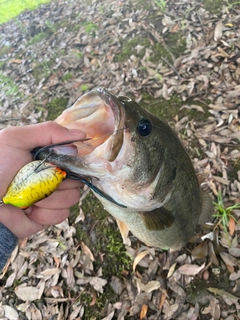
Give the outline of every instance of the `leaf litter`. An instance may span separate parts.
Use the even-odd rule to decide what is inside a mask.
[[[180,109],[184,113],[190,110],[205,115],[205,120],[190,119],[186,114],[180,119],[177,110],[175,118],[168,119],[179,134],[192,159],[203,188],[209,191],[215,201],[220,192],[226,206],[240,202],[240,119],[240,56],[239,52],[240,22],[240,5],[233,7],[223,2],[219,15],[208,12],[203,5],[194,0],[190,2],[183,0],[177,2],[168,0],[164,14],[153,2],[148,8],[136,0],[118,1],[60,1],[40,6],[36,11],[26,11],[15,20],[0,26],[1,32],[0,47],[6,49],[0,51],[1,74],[0,81],[1,120],[0,128],[13,125],[24,125],[45,120],[48,113],[46,105],[58,97],[67,97],[69,106],[87,90],[103,86],[118,94],[130,94],[138,101],[144,100],[144,92],[156,99],[162,97],[168,102],[174,94],[181,98],[182,104]],[[240,210],[232,210],[226,233],[222,224],[215,220],[198,230],[190,243],[178,252],[167,252],[154,248],[148,248],[132,239],[132,246],[126,246],[126,251],[133,260],[132,269],[123,270],[121,275],[112,274],[112,278],[104,278],[102,268],[96,269],[96,259],[100,259],[87,244],[76,240],[76,222],[88,223],[81,207],[80,214],[72,226],[67,220],[59,225],[50,227],[20,242],[1,275],[0,300],[0,319],[89,319],[89,311],[98,305],[99,298],[110,288],[111,294],[90,318],[95,319],[233,319],[240,318],[239,232]],[[123,44],[126,39],[133,40],[140,36],[147,39],[152,44],[162,43],[166,53],[154,60],[154,50],[138,41],[132,41],[132,52],[122,60],[117,58],[123,50]],[[186,49],[179,54],[168,44],[167,35],[173,35],[180,31],[186,42]],[[84,299],[86,292],[91,296],[91,302]],[[106,258],[103,247],[102,262]],[[87,195],[83,192],[82,199]]]

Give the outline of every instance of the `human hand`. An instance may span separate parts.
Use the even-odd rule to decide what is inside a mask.
[[[32,161],[32,156],[30,151],[36,147],[40,146],[44,146],[64,141],[81,139],[85,139],[85,133],[79,130],[69,130],[52,121],[43,123],[21,127],[12,127],[4,129],[0,132],[0,150],[1,154],[0,161],[0,198],[2,198],[6,192],[8,187],[16,174],[24,165]],[[22,210],[11,205],[3,205],[0,209],[0,222],[4,225],[14,234],[19,238],[26,237],[39,231],[47,225],[59,223],[67,218],[69,214],[69,208],[77,202],[79,198],[79,191],[78,187],[83,184],[77,181],[67,180],[62,182],[56,191],[46,199],[42,200],[25,210]]]

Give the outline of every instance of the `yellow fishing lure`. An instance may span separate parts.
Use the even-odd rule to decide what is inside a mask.
[[[66,177],[67,173],[61,169],[50,163],[42,161],[33,161],[21,168],[12,181],[8,189],[6,194],[4,195],[0,204],[10,204],[16,207],[23,209],[28,207],[52,194]]]

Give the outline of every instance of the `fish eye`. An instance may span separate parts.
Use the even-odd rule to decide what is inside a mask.
[[[141,119],[138,124],[137,127],[137,132],[138,132],[140,136],[147,136],[151,133],[152,129],[152,125],[150,121],[146,119]]]

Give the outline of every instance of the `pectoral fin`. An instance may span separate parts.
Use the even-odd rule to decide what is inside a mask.
[[[175,219],[172,213],[165,208],[161,207],[148,212],[140,212],[140,214],[142,218],[147,229],[152,231],[163,230],[170,227],[174,223]]]
[[[211,220],[213,213],[214,210],[213,201],[207,192],[201,190],[201,194],[202,202],[201,212],[198,223],[201,225],[205,224],[207,221]]]
[[[129,238],[128,237],[129,230],[126,224],[123,222],[117,219],[116,220],[117,224],[119,228],[123,241],[124,244],[130,246],[131,244],[131,242]]]

